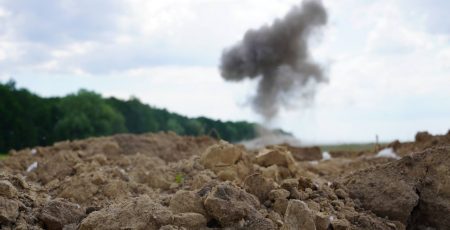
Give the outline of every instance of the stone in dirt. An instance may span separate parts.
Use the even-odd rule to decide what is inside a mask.
[[[41,163],[39,163],[39,167],[31,172],[30,178],[36,177],[41,183],[46,184],[56,178],[61,180],[70,175],[74,173],[75,170],[74,167],[76,164],[81,162],[81,160],[76,152],[66,151],[62,151],[50,155]]]
[[[322,158],[322,152],[320,148],[316,146],[310,147],[296,147],[288,145],[282,145],[284,146],[290,151],[295,160],[300,161],[314,161],[321,160]]]
[[[204,207],[202,198],[194,191],[179,190],[175,193],[170,201],[169,207],[172,212],[176,214],[181,213],[197,213],[201,214],[205,216],[206,212]]]
[[[248,192],[254,195],[262,202],[266,201],[268,198],[269,192],[274,189],[275,189],[275,185],[273,181],[269,179],[264,178],[262,175],[258,174],[255,174],[248,176],[244,182],[244,189]]]
[[[433,139],[433,136],[429,133],[426,131],[422,131],[424,132],[418,132],[415,136],[415,141],[418,142],[423,142]]]
[[[274,147],[263,149],[261,150],[256,157],[256,162],[260,165],[266,167],[268,167],[272,165],[276,165],[280,166],[289,167],[296,163],[295,162],[295,161],[291,154],[286,148],[278,146],[272,146]]]
[[[8,199],[0,196],[0,227],[3,225],[8,225],[15,222],[19,215],[19,203],[13,200]]]
[[[281,228],[284,230],[294,230],[298,229],[311,230],[315,230],[316,228],[314,220],[314,217],[311,212],[307,205],[303,202],[299,200],[290,200],[287,207],[286,212],[284,219],[284,226]]]
[[[450,212],[450,161],[448,160],[450,155],[450,147],[436,147],[405,157],[400,160],[376,167],[363,170],[351,175],[346,178],[345,183],[352,198],[357,198],[365,208],[371,210],[380,217],[388,217],[393,220],[397,220],[406,225],[411,226],[417,226],[422,225],[426,227],[431,227],[439,229],[444,229],[450,226],[450,218],[447,217]]]
[[[116,229],[151,229],[149,230],[158,229],[162,226],[172,224],[174,219],[172,212],[158,203],[156,203],[147,196],[140,196],[140,197],[129,199],[112,205],[98,211],[93,212],[82,221],[79,229],[84,230],[105,229],[103,230]]]
[[[207,219],[202,215],[198,213],[181,213],[174,216],[174,220],[173,224],[177,226],[182,227],[189,229],[199,229],[207,225]]]
[[[61,229],[65,226],[73,223],[77,223],[84,217],[85,211],[80,206],[73,203],[68,202],[62,199],[56,199],[48,202],[43,207],[39,216],[39,219],[43,222],[46,229],[53,230]]]
[[[252,217],[251,217],[243,223],[242,229],[255,230],[273,230],[277,229],[276,226],[276,225],[273,221],[268,218],[254,216]]]
[[[200,161],[206,168],[211,169],[215,171],[220,168],[226,166],[230,166],[236,163],[241,157],[243,149],[239,147],[231,144],[225,141],[222,141],[219,143],[211,146],[206,149],[201,156]]]
[[[348,221],[341,219],[336,219],[331,222],[331,227],[332,225],[333,230],[346,230],[350,229],[350,225]]]
[[[315,225],[317,230],[328,230],[331,223],[330,222],[330,218],[329,216],[324,214],[324,213],[317,212],[315,215]]]
[[[209,215],[219,222],[222,227],[239,227],[253,228],[253,225],[259,225],[259,224],[272,226],[273,224],[271,221],[267,220],[257,211],[260,206],[258,199],[253,195],[248,193],[236,186],[228,182],[224,182],[215,186],[210,192],[204,202],[207,211]],[[244,222],[240,227],[239,222],[244,218]]]
[[[17,197],[18,190],[17,192],[17,190],[9,181],[5,180],[0,180],[0,196],[3,196],[7,198],[13,198]]]

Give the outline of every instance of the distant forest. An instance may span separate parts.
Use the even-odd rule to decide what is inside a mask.
[[[0,83],[0,153],[15,149],[20,149],[35,146],[46,146],[58,141],[79,139],[96,136],[102,136],[120,133],[142,133],[164,131],[173,131],[181,135],[209,135],[232,142],[250,139],[256,137],[255,123],[241,122],[224,122],[203,117],[195,118],[189,118],[166,110],[153,107],[143,103],[136,98],[132,98],[128,100],[121,100],[113,97],[105,98],[95,92],[84,90],[80,90],[76,93],[61,97],[44,98],[32,93],[25,89],[17,89],[13,80],[6,83]]]

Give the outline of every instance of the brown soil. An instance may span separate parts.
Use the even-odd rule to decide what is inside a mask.
[[[12,151],[7,159],[0,162],[0,229],[215,229],[220,228],[239,229],[447,229],[450,224],[450,134],[442,136],[432,136],[426,133],[418,133],[415,142],[407,143],[395,142],[389,145],[402,159],[375,157],[376,152],[343,152],[328,160],[322,160],[317,148],[296,148],[284,145],[274,146],[254,152],[246,150],[243,146],[235,145],[205,137],[181,137],[171,133],[139,135],[121,135],[58,143],[52,146]]]

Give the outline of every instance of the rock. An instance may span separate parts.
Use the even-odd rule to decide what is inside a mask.
[[[322,159],[322,152],[320,148],[316,146],[312,147],[295,147],[288,145],[282,145],[284,146],[290,151],[295,160],[300,161],[317,161]]]
[[[171,225],[165,225],[160,228],[158,229],[161,230],[184,230],[187,228]]]
[[[301,201],[297,200],[290,200],[287,207],[286,213],[284,219],[284,224],[282,228],[284,230],[295,230],[300,229],[311,230],[315,230],[316,228],[314,220],[314,217],[309,209],[305,203]]]
[[[274,179],[272,180],[278,181],[282,179],[280,171],[277,165],[272,165],[268,167],[259,167],[259,169],[264,177]]]
[[[270,190],[269,197],[271,200],[282,199],[287,199],[289,197],[290,193],[290,192],[284,189],[275,189],[271,191]]]
[[[284,215],[287,207],[288,205],[288,197],[290,196],[290,192],[284,189],[274,189],[276,190],[272,190],[269,194],[269,200],[270,198],[273,202],[273,210],[280,215]]]
[[[225,182],[214,187],[205,200],[204,204],[208,214],[218,221],[222,226],[228,226],[232,225],[240,220],[244,218],[248,218],[252,216],[257,215],[257,210],[259,207],[259,203],[258,199],[254,196],[235,186],[229,183]]]
[[[65,177],[74,173],[74,166],[82,160],[79,157],[75,152],[67,151],[60,151],[48,157],[42,163],[39,163],[39,167],[33,171],[37,176],[42,183],[45,184],[57,178],[61,180]]]
[[[105,165],[109,162],[108,161],[107,157],[103,154],[96,154],[89,158],[89,160],[90,160],[98,162],[101,165]]]
[[[303,195],[299,192],[298,188],[299,184],[299,180],[295,179],[284,179],[281,184],[281,188],[285,189],[290,192],[290,197],[296,199],[304,199],[305,197],[305,195]]]
[[[329,216],[324,214],[325,213],[318,212],[316,213],[315,214],[315,220],[314,218],[316,229],[319,230],[328,230],[331,223],[330,224],[330,220]]]
[[[175,193],[170,201],[169,207],[172,212],[176,214],[181,213],[198,213],[204,215],[202,216],[206,216],[206,211],[204,207],[202,199],[198,194],[193,191],[180,190]]]
[[[289,191],[293,189],[296,190],[298,190],[299,182],[297,179],[293,178],[291,179],[287,179],[283,180],[281,184],[281,188],[285,189]]]
[[[399,140],[396,140],[390,143],[385,147],[390,148],[392,148],[394,152],[396,152],[398,148],[399,149],[401,146],[401,144]]]
[[[272,220],[272,222],[276,223],[278,227],[280,227],[284,224],[282,216],[278,213],[274,211],[270,211],[268,215],[268,218]]]
[[[90,200],[99,190],[99,186],[92,183],[90,179],[90,175],[80,175],[82,176],[71,178],[71,181],[67,181],[58,189],[61,191],[58,196],[64,198],[69,199],[78,203],[84,203]]]
[[[181,214],[174,215],[174,219],[173,224],[177,226],[184,227],[188,229],[198,229],[206,227],[207,222],[206,218],[202,215],[198,213],[179,213]]]
[[[256,157],[256,162],[260,165],[266,167],[273,165],[288,167],[296,163],[290,152],[284,148],[279,147],[275,146],[275,147],[263,149],[260,151]]]
[[[273,204],[273,210],[281,215],[285,215],[286,210],[288,205],[289,200],[286,198],[284,199],[276,199]]]
[[[112,229],[158,229],[162,226],[173,224],[173,214],[169,209],[153,201],[146,195],[125,200],[113,204],[98,211],[93,212],[82,221],[79,230],[103,229],[107,230]]]
[[[275,188],[274,182],[270,180],[263,177],[263,176],[259,174],[255,174],[253,175],[248,177],[244,182],[244,187],[246,191],[256,196],[262,203],[268,199],[269,193],[269,192]]]
[[[344,190],[340,188],[338,189],[336,189],[335,192],[336,196],[340,199],[344,199],[348,197],[348,193]]]
[[[264,218],[260,216],[253,216],[246,220],[244,224],[243,229],[254,230],[276,230],[277,228],[273,221],[267,218]]]
[[[434,138],[433,137],[430,133],[429,133],[425,131],[421,132],[418,132],[415,136],[415,141],[418,142],[423,142],[428,141]]]
[[[403,180],[397,175],[387,179],[385,173],[378,171],[368,172],[355,175],[353,180],[350,180],[348,185],[350,193],[352,197],[360,200],[364,207],[372,211],[379,216],[383,217],[387,216],[391,219],[398,220],[406,224],[410,214],[418,203],[419,197],[416,192],[413,183]]]
[[[335,230],[346,230],[350,229],[350,225],[348,221],[341,219],[334,219],[331,223],[332,229]]]
[[[233,167],[234,165],[232,166],[225,167],[218,171],[217,174],[218,178],[223,181],[233,181],[237,179],[238,178],[238,174],[235,167]]]
[[[17,197],[18,190],[17,192],[17,190],[9,181],[5,180],[0,180],[0,196],[4,196],[4,197],[12,199],[13,198]]]
[[[298,189],[303,190],[313,189],[317,189],[317,185],[315,185],[311,179],[306,177],[298,177]]]
[[[309,200],[305,201],[310,209],[315,212],[319,212],[320,210],[320,204],[312,200]]]
[[[206,184],[210,181],[211,181],[214,176],[215,178],[215,174],[212,171],[208,170],[204,170],[206,171],[201,171],[200,173],[193,176],[192,183],[192,188],[195,189],[200,189]]]
[[[15,222],[19,215],[19,203],[16,201],[12,200],[2,197],[0,197],[0,226],[7,225]]]
[[[56,199],[50,201],[45,204],[40,213],[39,218],[44,224],[46,228],[51,230],[62,229],[66,225],[77,223],[84,217],[85,211],[84,209],[80,208],[80,206],[69,202],[62,199]]]
[[[62,230],[77,230],[78,229],[78,225],[76,224],[68,224],[70,225],[65,225]]]
[[[206,168],[211,169],[215,171],[223,167],[232,165],[236,163],[241,157],[243,150],[237,146],[227,143],[229,142],[221,141],[220,143],[211,146],[205,150],[201,156],[200,161],[202,165]]]
[[[447,215],[450,211],[450,173],[450,162],[448,158],[450,154],[450,147],[447,146],[428,149],[422,152],[407,156],[399,160],[376,167],[360,171],[348,176],[345,180],[345,184],[347,187],[351,197],[360,201],[364,208],[371,210],[380,217],[388,217],[392,220],[397,220],[406,225],[417,226],[422,224],[439,229],[444,229],[450,225],[450,220]]]

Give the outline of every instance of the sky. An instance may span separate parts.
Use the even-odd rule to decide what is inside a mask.
[[[301,1],[285,0],[50,0],[0,0],[0,82],[14,79],[18,87],[24,87],[42,96],[62,96],[82,88],[93,90],[103,95],[127,99],[134,96],[151,105],[192,117],[205,116],[223,120],[265,122],[260,116],[251,110],[249,101],[256,91],[257,79],[237,83],[224,81],[220,75],[218,67],[223,49],[231,46],[241,39],[246,30],[258,28],[284,16],[292,6],[299,5]],[[299,100],[295,107],[283,110],[268,126],[282,128],[307,143],[365,142],[375,140],[375,134],[383,141],[412,140],[417,131],[426,130],[434,134],[445,134],[450,128],[450,21],[448,17],[449,0],[323,0],[329,16],[327,25],[309,40],[311,57],[325,68],[328,81],[319,85],[314,100],[306,103]]]

